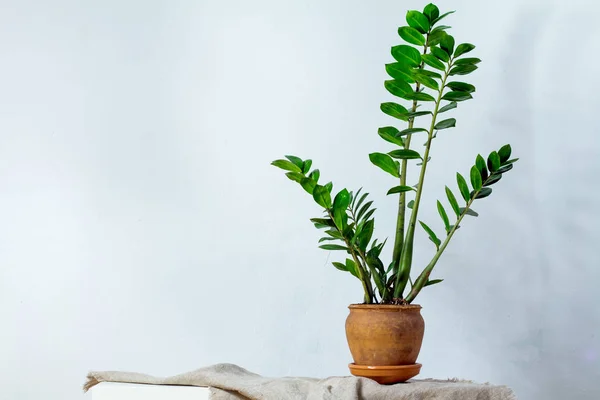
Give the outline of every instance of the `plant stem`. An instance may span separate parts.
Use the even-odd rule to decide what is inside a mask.
[[[413,207],[410,220],[408,226],[400,260],[399,270],[397,275],[394,294],[394,298],[402,298],[410,273],[412,261],[413,246],[414,236],[420,202],[423,191],[423,186],[425,174],[428,163],[429,154],[433,137],[433,133],[444,88],[449,75],[449,71],[452,65],[452,58],[448,64],[448,68],[445,72],[436,102],[429,131],[420,174]]]
[[[453,235],[459,227],[462,220],[467,213],[480,191],[481,189],[474,193],[472,197],[467,204],[465,208],[448,234],[446,238],[428,265],[421,273],[415,282],[409,294],[406,298],[407,303],[411,303],[419,293],[427,282],[432,271],[440,257],[446,248]],[[490,179],[491,175],[484,183],[484,184]]]

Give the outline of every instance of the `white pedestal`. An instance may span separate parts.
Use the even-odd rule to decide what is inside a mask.
[[[180,386],[165,386],[138,384],[103,382],[95,386],[90,391],[92,396],[92,400],[210,400],[209,388],[200,387]]]

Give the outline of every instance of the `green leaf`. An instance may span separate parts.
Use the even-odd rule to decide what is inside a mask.
[[[457,102],[450,102],[450,103],[444,106],[438,110],[438,114],[441,113],[445,112],[449,110],[457,108]]]
[[[467,215],[473,216],[474,217],[478,217],[479,215],[477,212],[470,208],[460,208],[459,210],[461,214],[464,213]]]
[[[335,197],[333,203],[333,209],[334,221],[337,227],[341,230],[343,230],[347,224],[347,218],[346,209],[348,208],[350,201],[350,197],[347,189],[342,189]]]
[[[501,164],[499,155],[496,151],[492,151],[494,152],[491,152],[489,156],[488,155],[487,165],[490,172],[495,172],[499,169]]]
[[[457,217],[461,216],[460,215],[459,206],[457,201],[456,198],[451,190],[447,185],[445,189],[448,200],[451,206]]]
[[[346,247],[341,245],[333,244],[324,244],[319,246],[319,248],[326,250],[344,250],[348,251],[350,250]]]
[[[438,47],[431,47],[431,53],[436,57],[442,61],[444,62],[448,62],[450,58],[450,57],[446,51]]]
[[[444,120],[437,123],[436,124],[434,127],[434,129],[438,130],[450,128],[455,127],[456,121],[456,119],[454,118],[451,118]]]
[[[492,174],[483,184],[483,186],[489,186],[499,181],[502,177],[502,175],[500,174]]]
[[[369,201],[363,205],[357,213],[356,216],[357,221],[361,219],[369,209],[373,203],[373,201]]]
[[[389,155],[381,153],[370,153],[369,156],[370,161],[375,165],[379,167],[383,170],[389,173],[398,179],[400,177],[399,170],[399,163],[393,160]]]
[[[317,184],[313,179],[309,178],[303,178],[300,182],[301,185],[305,191],[312,195]]]
[[[394,79],[404,81],[408,83],[414,83],[414,81],[411,70],[411,67],[399,62],[396,63],[386,64],[385,68],[387,73]]]
[[[289,172],[285,174],[290,180],[300,183],[305,177],[302,173],[294,172]]]
[[[398,32],[399,36],[407,42],[413,44],[421,46],[425,44],[425,39],[423,35],[416,29],[412,27],[404,26],[406,27],[399,27]]]
[[[336,229],[330,229],[324,232],[332,237],[340,239],[344,239],[341,233]]]
[[[427,45],[431,47],[438,45],[441,41],[447,34],[445,31],[441,30],[437,30],[437,28],[436,28],[429,34],[427,42]]]
[[[441,246],[441,241],[435,234],[424,222],[420,221],[419,222],[420,224],[424,230],[428,233],[429,237],[430,240],[435,244],[437,249],[439,249],[440,244]]]
[[[423,128],[408,128],[403,130],[398,133],[398,136],[403,136],[420,132],[428,132],[428,130]]]
[[[305,160],[302,167],[302,172],[305,174],[309,172],[312,165],[312,160],[308,159],[309,160]]]
[[[330,227],[335,228],[335,224],[333,220],[329,218],[312,218],[309,220],[315,224],[317,224],[322,225]]]
[[[439,17],[439,10],[437,6],[431,3],[429,3],[429,4],[425,6],[423,13],[428,19],[431,22],[435,20]]]
[[[472,184],[474,190],[477,191],[482,188],[482,178],[479,170],[476,165],[471,168],[470,174],[471,186]]]
[[[512,164],[519,160],[519,158],[514,158],[516,159],[511,159],[502,163],[503,166],[510,164]]]
[[[462,58],[464,59],[459,59],[454,61],[454,65],[465,65],[469,64],[470,65],[474,65],[479,63],[482,61],[478,58]]]
[[[395,80],[387,80],[383,83],[385,87],[392,95],[404,98],[405,94],[412,92],[412,88],[411,88],[410,84],[402,80],[393,79]]]
[[[459,173],[457,173],[457,182],[459,189],[460,192],[466,203],[470,200],[470,195],[468,186],[464,177]]]
[[[422,286],[425,287],[437,284],[442,282],[444,280],[442,279],[436,279],[432,280],[429,280]]]
[[[435,98],[428,94],[423,92],[410,92],[412,93],[407,93],[402,96],[402,98],[409,100],[426,101],[435,101]]]
[[[492,192],[492,189],[488,187],[483,187],[485,188],[481,188],[481,189],[475,198],[478,199],[484,198],[489,196]],[[470,194],[472,195],[475,193],[473,192]]]
[[[309,175],[309,179],[310,177],[314,182],[318,182],[318,181],[320,177],[320,171],[318,169],[314,169]]]
[[[396,186],[390,189],[387,193],[387,195],[401,193],[415,190],[414,188],[410,186],[406,186],[400,185],[401,186]]]
[[[414,205],[414,200],[410,200],[407,205],[407,206],[409,209],[413,209]]]
[[[391,127],[383,127],[378,129],[378,133],[381,138],[389,142],[397,145],[403,147],[404,145],[404,141],[399,137],[397,137],[400,131],[397,128],[389,126]]]
[[[479,171],[482,178],[482,180],[486,180],[488,176],[488,172],[484,158],[479,154],[477,155],[475,165]]]
[[[367,220],[372,216],[376,209],[372,209],[366,213],[363,217],[364,220]]]
[[[356,204],[354,206],[353,204],[353,209],[357,209],[360,208],[361,205],[368,195],[370,193],[364,193],[360,198]],[[358,197],[358,192],[357,195]]]
[[[347,266],[342,263],[338,262],[332,262],[332,265],[339,270],[346,272],[348,272],[347,268],[345,267]]]
[[[404,107],[399,104],[391,102],[382,103],[380,107],[381,111],[388,115],[407,122],[408,118],[406,116],[408,110]]]
[[[293,163],[287,160],[279,159],[281,160],[276,160],[271,163],[271,165],[275,166],[282,169],[289,171],[301,173],[302,171],[300,167]]]
[[[421,74],[428,76],[432,78],[439,79],[441,80],[442,78],[440,74],[436,72],[424,69],[420,69],[417,71]]]
[[[452,35],[447,34],[447,35],[443,37],[440,43],[440,47],[444,50],[450,55],[452,55],[453,54],[455,41]]]
[[[428,32],[430,28],[430,23],[428,19],[424,14],[420,12],[415,10],[407,11],[406,20],[409,26],[414,28],[423,34]]]
[[[413,47],[408,45],[398,45],[391,48],[391,54],[395,60],[410,67],[418,67],[421,62],[421,56],[419,51]]]
[[[286,155],[285,157],[290,161],[297,166],[302,169],[303,167],[303,161],[301,158],[291,155]]]
[[[413,79],[426,87],[427,87],[434,90],[439,90],[439,85],[437,81],[430,77],[417,71],[413,74]]]
[[[333,186],[332,182],[329,182],[323,186],[328,190],[328,192],[331,194],[333,187]]]
[[[510,145],[506,144],[499,149],[498,153],[500,160],[501,163],[504,163],[509,160],[512,150]]]
[[[366,249],[372,237],[373,232],[374,228],[374,221],[375,220],[371,219],[365,223],[363,228],[357,238],[359,248],[364,252]]]
[[[456,58],[461,56],[461,55],[469,52],[475,49],[475,45],[468,43],[465,43],[458,45],[456,49],[455,55],[454,55]]]
[[[476,65],[472,65],[468,64],[469,65],[458,65],[454,67],[450,70],[449,75],[466,75],[474,71],[478,68]]]
[[[318,204],[327,209],[331,208],[331,198],[329,190],[324,186],[318,185],[316,185],[314,189],[312,194],[314,199],[317,203]]]
[[[467,100],[472,99],[472,95],[470,93],[464,92],[454,91],[450,91],[452,92],[447,92],[442,98],[443,100],[454,101],[458,102],[459,101],[463,101]]]
[[[475,92],[476,88],[472,85],[467,83],[461,82],[450,82],[445,85],[448,87],[453,91],[456,92],[465,92],[470,93]]]
[[[430,111],[416,111],[414,112],[410,111],[406,114],[408,118],[414,118],[419,116],[430,115],[433,113]]]
[[[432,25],[434,25],[441,20],[447,16],[455,12],[456,11],[450,11],[444,14],[443,14],[437,18],[433,21],[432,20]]]
[[[437,206],[438,212],[443,221],[447,232],[449,232],[451,228],[450,227],[449,219],[447,214],[443,206],[439,200],[437,202]]]
[[[421,159],[421,155],[417,152],[413,150],[407,149],[397,149],[399,150],[395,150],[388,153],[392,158],[401,159]]]
[[[319,239],[318,243],[327,242],[325,241],[329,241],[342,240],[338,238],[328,237],[323,237]]]
[[[513,167],[513,163],[502,166],[500,169],[498,169],[495,173],[502,174],[512,169]]]
[[[426,54],[421,56],[423,62],[432,67],[445,72],[445,68],[444,64],[433,55],[431,54]]]
[[[357,278],[360,279],[360,275],[359,275],[357,267],[354,261],[350,259],[346,259],[346,267],[347,271]]]

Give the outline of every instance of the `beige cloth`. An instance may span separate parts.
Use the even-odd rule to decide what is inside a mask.
[[[100,382],[119,382],[164,385],[177,385],[211,387],[211,400],[363,400],[424,400],[428,399],[445,400],[517,400],[512,391],[506,387],[460,381],[415,380],[408,383],[387,386],[381,385],[369,379],[353,377],[332,377],[324,379],[291,377],[281,378],[267,378],[250,372],[238,366],[230,364],[219,364],[168,378],[158,378],[138,373],[120,372],[89,372],[84,389],[86,391]]]

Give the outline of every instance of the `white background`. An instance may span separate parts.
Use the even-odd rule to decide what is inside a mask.
[[[377,204],[376,234],[383,239],[393,233],[396,200],[384,194],[396,181],[370,164],[367,153],[391,149],[375,134],[378,127],[394,122],[379,111],[379,103],[393,99],[383,88],[390,47],[401,42],[396,33],[408,8],[422,9],[426,2],[337,0],[283,1],[155,1],[33,1],[3,0],[0,12],[0,398],[13,400],[82,398],[80,387],[88,370],[116,369],[170,375],[218,362],[234,362],[263,375],[346,375],[349,358],[343,327],[348,304],[362,300],[360,282],[329,265],[342,256],[317,249],[319,234],[308,220],[321,212],[309,196],[268,163],[289,153],[313,159],[324,180],[333,180],[336,189],[366,187]],[[421,218],[442,231],[434,200],[444,197],[444,184],[454,186],[455,171],[467,172],[475,157],[510,143],[520,162],[495,188],[492,196],[475,204],[480,218],[466,220],[433,274],[446,282],[425,290],[419,298],[427,328],[422,353],[422,377],[457,377],[510,385],[522,399],[594,399],[600,397],[600,284],[599,93],[600,5],[595,1],[455,1],[440,3],[442,10],[457,9],[447,20],[458,42],[469,41],[479,46],[472,54],[485,60],[469,80],[478,87],[475,100],[460,104],[455,113],[458,128],[441,132],[434,143]],[[417,232],[416,265],[424,265],[434,250],[423,232]]]

